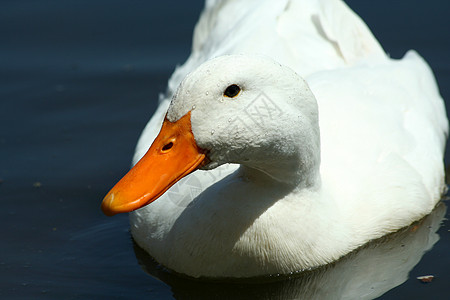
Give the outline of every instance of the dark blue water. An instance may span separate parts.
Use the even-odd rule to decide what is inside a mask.
[[[192,31],[203,4],[179,1],[155,3],[141,0],[126,1],[44,0],[2,0],[0,4],[0,226],[1,237],[0,258],[0,299],[126,299],[145,298],[156,299],[243,298],[288,299],[308,295],[336,295],[324,288],[348,271],[347,265],[357,268],[360,258],[345,260],[329,269],[267,284],[247,283],[230,285],[194,282],[165,273],[134,247],[129,233],[127,215],[106,218],[99,209],[100,202],[107,191],[128,169],[139,134],[155,109],[159,92],[164,92],[167,80],[176,65],[182,63],[189,56]],[[362,1],[354,0],[346,2],[359,13],[391,56],[399,58],[410,48],[416,49],[430,64],[435,73],[443,98],[450,101],[450,17],[450,2],[443,0]],[[436,230],[440,241],[430,242],[432,247],[409,272],[409,280],[383,294],[382,299],[446,299],[450,290],[450,224],[443,217],[446,212],[443,208],[416,228],[390,239],[402,241],[422,230],[426,242]],[[427,285],[419,282],[416,276],[434,274],[436,279]],[[351,277],[338,287],[350,288]],[[370,246],[366,251],[373,258]],[[389,248],[391,244],[381,244]]]

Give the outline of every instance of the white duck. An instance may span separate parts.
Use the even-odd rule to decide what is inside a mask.
[[[366,243],[403,227],[431,212],[445,190],[442,158],[448,129],[444,106],[431,71],[421,57],[411,50],[401,61],[389,59],[362,21],[340,0],[254,1],[208,1],[195,30],[192,54],[186,63],[175,71],[169,83],[168,94],[143,132],[136,151],[135,162],[140,159],[154,139],[149,151],[105,197],[101,208],[108,215],[136,210],[130,215],[131,231],[136,242],[159,262],[171,270],[195,277],[248,277],[271,274],[284,274],[330,263]]]

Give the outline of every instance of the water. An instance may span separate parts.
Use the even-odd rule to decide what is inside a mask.
[[[135,250],[129,233],[127,216],[104,217],[99,208],[100,201],[109,189],[128,169],[138,136],[155,109],[159,93],[165,90],[167,79],[177,64],[182,64],[189,54],[192,31],[202,6],[200,2],[155,3],[148,1],[89,1],[71,0],[11,1],[3,0],[0,4],[0,195],[2,207],[0,211],[2,245],[0,249],[0,298],[5,299],[126,299],[144,298],[159,299],[239,298],[243,299],[260,298],[326,297],[360,292],[375,296],[385,289],[382,299],[445,299],[450,291],[448,284],[450,280],[450,225],[445,219],[439,228],[444,213],[448,219],[450,214],[441,208],[418,226],[368,247],[335,265],[316,271],[276,280],[225,284],[194,282],[169,274],[150,261],[139,249]],[[348,2],[369,25],[386,50],[394,57],[400,57],[410,48],[417,49],[430,64],[436,75],[444,99],[450,99],[450,41],[448,32],[450,3],[446,0],[422,1],[378,1],[374,3],[353,0]],[[401,258],[404,245],[412,245],[411,251],[418,251],[410,261],[396,265]],[[437,276],[432,283],[421,284],[415,277],[429,274]],[[365,283],[363,276],[374,272],[380,276]],[[421,257],[421,251],[433,247]]]

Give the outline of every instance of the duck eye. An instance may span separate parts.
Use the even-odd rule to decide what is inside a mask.
[[[228,86],[224,92],[224,96],[231,98],[233,98],[237,96],[240,93],[241,89],[238,85],[234,84],[233,84],[229,86]]]

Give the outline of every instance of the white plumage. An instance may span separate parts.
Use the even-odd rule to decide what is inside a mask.
[[[176,184],[156,201],[130,214],[132,234],[137,243],[158,261],[170,269],[195,277],[246,277],[278,273],[288,273],[329,263],[373,239],[406,226],[430,212],[439,200],[445,188],[442,158],[448,130],[445,109],[432,73],[425,61],[415,51],[409,51],[402,60],[389,59],[365,24],[340,0],[230,1],[208,1],[195,29],[192,53],[186,63],[175,71],[169,82],[167,94],[141,136],[135,153],[134,164],[145,153],[158,133],[167,110],[169,120],[173,122],[192,110],[192,131],[199,147],[210,150],[211,163],[204,168],[212,170],[194,172]],[[233,101],[221,99],[224,88],[233,83],[243,86],[242,93]],[[258,121],[254,108],[263,118]]]

